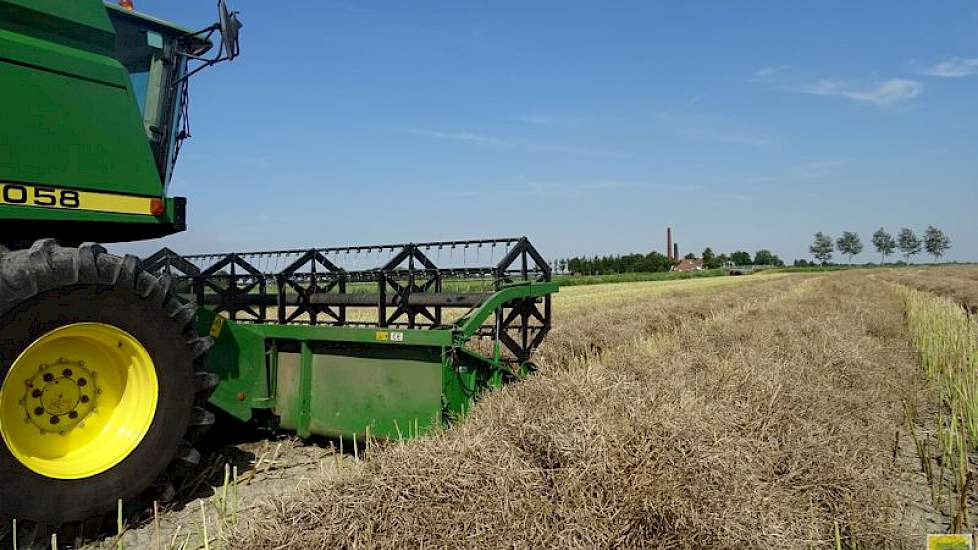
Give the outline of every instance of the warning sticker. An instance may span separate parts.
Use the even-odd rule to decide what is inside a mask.
[[[224,325],[225,318],[220,315],[216,315],[212,324],[209,331],[209,335],[214,338],[217,338],[220,334]]]

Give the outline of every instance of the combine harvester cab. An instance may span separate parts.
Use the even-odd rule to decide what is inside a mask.
[[[481,391],[523,377],[534,368],[529,359],[551,328],[551,295],[558,290],[547,263],[526,238],[515,238],[182,256],[165,249],[144,261],[146,270],[171,276],[179,293],[200,305],[198,333],[213,337],[215,344],[206,357],[207,369],[221,378],[210,403],[242,421],[271,416],[276,425],[304,436],[401,438],[419,435],[465,411]]]

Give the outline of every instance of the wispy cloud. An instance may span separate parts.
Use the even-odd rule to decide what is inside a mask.
[[[577,181],[571,180],[542,180],[518,178],[518,180],[509,182],[494,182],[490,185],[470,185],[461,190],[455,183],[443,192],[450,196],[469,198],[475,197],[514,198],[529,196],[571,200],[589,199],[602,196],[632,196],[643,193],[658,193],[676,192],[689,193],[698,192],[702,189],[699,185],[679,184],[664,184],[647,181],[610,179]]]
[[[791,170],[797,177],[807,179],[815,179],[827,176],[834,171],[834,169],[842,165],[844,161],[838,160],[820,160],[802,163]]]
[[[526,150],[533,152],[546,152],[565,153],[573,155],[596,156],[618,158],[629,158],[634,156],[629,153],[602,149],[545,142],[526,141],[524,142],[517,142],[516,145]]]
[[[754,200],[754,196],[746,194],[740,193],[710,193],[709,196],[716,199],[731,201],[735,201],[743,203],[752,203]]]
[[[944,77],[964,77],[978,74],[978,58],[968,58],[952,57],[928,68],[924,70],[924,73],[931,76]]]
[[[768,145],[772,142],[767,138],[739,132],[700,127],[690,127],[686,128],[682,128],[678,131],[685,136],[704,141],[718,143],[759,147]]]
[[[410,128],[408,129],[399,129],[415,135],[436,139],[490,146],[516,148],[532,152],[548,152],[565,153],[575,155],[586,155],[625,158],[633,156],[627,153],[587,147],[548,142],[503,138],[470,131],[456,131],[450,132],[424,129]]]
[[[407,129],[408,132],[416,135],[433,138],[447,140],[492,145],[512,146],[514,143],[495,137],[477,133],[469,132],[448,132],[418,129]]]
[[[263,171],[272,169],[276,164],[271,156],[263,155],[241,155],[235,154],[228,157],[231,162],[231,164],[246,167],[253,170],[259,170]]]
[[[449,195],[462,198],[469,198],[485,196],[498,198],[502,196],[515,198],[528,196],[543,197],[558,199],[579,199],[585,196],[623,191],[633,188],[641,187],[642,183],[623,181],[588,181],[584,182],[570,181],[558,181],[522,180],[517,182],[503,183],[496,182],[491,185],[472,185],[460,190],[456,184],[443,191]]]
[[[645,181],[619,180],[607,180],[579,181],[529,181],[521,184],[513,191],[518,194],[531,194],[537,196],[544,196],[577,199],[587,196],[595,196],[607,194],[615,195],[619,194],[631,196],[637,193],[652,191],[661,192],[669,191],[678,192],[690,192],[698,190],[699,186],[687,185],[664,184]]]
[[[539,126],[562,128],[579,128],[591,120],[592,117],[560,115],[524,115],[515,118],[519,121],[528,124]]]
[[[886,80],[870,87],[858,87],[839,80],[831,79],[822,79],[810,84],[794,88],[793,91],[813,95],[843,97],[855,101],[869,103],[884,106],[907,102],[921,94],[923,86],[919,81],[898,78]]]
[[[786,66],[778,65],[770,65],[762,67],[754,72],[752,80],[760,81],[769,79],[788,69]]]
[[[679,134],[696,140],[717,143],[758,147],[769,145],[771,141],[769,138],[738,130],[717,127],[698,119],[701,117],[678,116],[668,112],[660,112],[655,115],[657,119],[669,124]]]

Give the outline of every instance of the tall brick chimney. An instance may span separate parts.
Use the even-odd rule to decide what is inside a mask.
[[[667,227],[667,258],[671,260],[674,259],[673,254],[673,247],[671,227]]]

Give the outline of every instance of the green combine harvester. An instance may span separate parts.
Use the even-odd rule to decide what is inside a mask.
[[[115,5],[95,0],[0,0],[0,82],[5,106],[0,123],[0,547],[41,548],[57,533],[63,544],[77,544],[98,533],[120,499],[138,512],[147,501],[173,498],[173,479],[201,459],[194,447],[220,410],[241,421],[262,423],[300,434],[349,439],[408,437],[421,434],[462,413],[481,391],[522,377],[532,370],[531,356],[551,328],[551,295],[557,291],[548,265],[526,237],[183,256],[165,249],[144,260],[113,255],[93,242],[126,242],[160,237],[186,230],[186,200],[166,193],[181,145],[187,137],[188,80],[196,71],[238,55],[239,19],[219,0],[219,23],[196,32],[135,12],[128,0]]]

